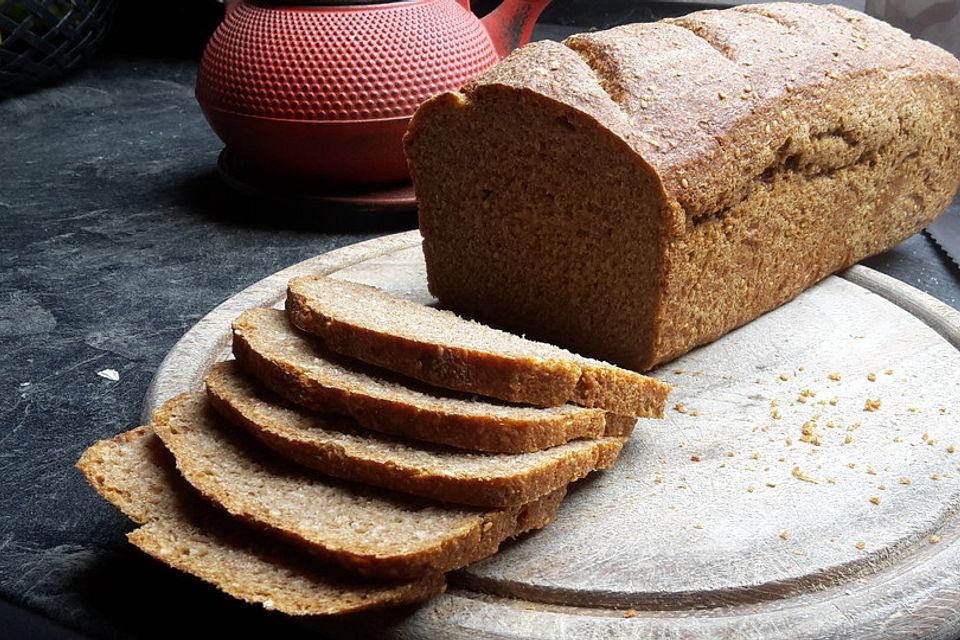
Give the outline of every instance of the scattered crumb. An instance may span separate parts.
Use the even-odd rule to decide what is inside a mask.
[[[691,373],[692,376],[701,376],[703,373],[703,371],[701,370],[696,370]]]
[[[779,406],[779,402],[775,399],[774,399],[770,401],[770,407],[773,408]]]
[[[828,484],[835,485],[837,482],[835,478],[833,477],[827,477],[826,480]]]
[[[681,368],[677,368],[673,370],[673,373],[676,375],[680,375],[684,373],[684,370]]]
[[[762,380],[760,378],[756,378],[754,382],[756,384],[762,384]]]
[[[749,485],[746,490],[750,493],[754,493],[755,492],[755,488],[753,485]]]
[[[774,409],[771,413],[771,417],[776,420],[777,420],[781,419],[781,415],[779,411],[780,410]]]
[[[687,409],[682,403],[678,403],[673,406],[675,411],[682,414],[686,414],[687,413]]]
[[[849,444],[853,442],[853,437],[849,434],[847,434],[844,440],[844,444]]]
[[[916,413],[918,412],[918,408],[914,406],[910,406],[909,408],[908,406],[908,411],[912,413]]]
[[[867,377],[868,381],[875,382],[876,380],[876,374],[873,372],[867,373]]]
[[[877,473],[873,467],[869,465],[866,468],[866,473],[870,475],[877,475]]]
[[[637,612],[634,608],[629,608],[624,611],[624,618],[631,618],[635,617]]]
[[[703,527],[702,523],[698,522],[696,522],[693,526],[694,529],[703,529]]]
[[[799,480],[810,483],[819,484],[817,480],[803,472],[798,466],[794,466],[791,472],[792,476]]]
[[[799,368],[798,366],[798,371],[802,372],[805,371],[805,367],[801,366]]]
[[[785,373],[783,373],[779,375],[779,379],[782,381],[786,381],[789,380],[789,375]]]
[[[788,540],[789,538],[789,532],[785,530],[780,532],[779,537],[783,540]]]
[[[796,402],[803,404],[807,403],[806,402],[806,397],[801,395],[797,397]]]
[[[928,432],[924,432],[921,436],[921,438],[923,441],[927,441],[929,439],[929,435]]]
[[[929,536],[929,543],[931,544],[935,544],[939,543],[940,539],[939,535],[934,534]]]
[[[695,455],[691,455],[690,460],[694,462],[699,462],[702,460],[701,459],[700,455],[694,454]]]
[[[785,462],[785,457],[783,456],[781,456],[777,458],[778,462]]]
[[[827,375],[827,378],[832,381],[840,381],[842,376],[838,373],[831,373]]]
[[[881,498],[878,496],[873,496],[868,500],[873,504],[878,506],[881,502]]]
[[[731,458],[736,456],[736,452],[732,451],[728,451],[726,455]]]
[[[758,460],[760,459],[760,455],[759,452],[753,452],[755,453],[751,454],[750,458],[754,460]]]
[[[899,483],[903,485],[908,485],[912,484],[912,480],[911,478],[906,476],[902,476],[899,480]]]
[[[881,399],[866,399],[864,407],[864,411],[870,412],[874,412],[880,409],[881,403]]]
[[[948,412],[947,408],[945,407],[940,407],[939,409],[939,413],[942,415],[946,415]]]
[[[695,410],[691,410],[689,414],[690,415],[693,417],[697,417],[699,416],[699,412]]]
[[[769,488],[774,488],[778,485],[775,483],[771,482],[767,482],[766,485]]]
[[[895,443],[899,443],[903,442],[903,438],[900,436],[896,436],[891,440]]]
[[[107,368],[96,372],[96,375],[111,381],[115,382],[120,380],[120,376],[118,372],[114,369]]]
[[[933,446],[937,444],[937,440],[935,439],[929,439],[927,442],[928,445]]]
[[[888,369],[884,371],[884,374],[889,376],[894,374],[894,372],[892,369]]]
[[[879,484],[878,487],[879,490],[883,491],[887,488],[885,484]]]
[[[801,556],[806,555],[805,554],[802,549],[796,548],[790,550],[791,553],[798,556]]]
[[[838,403],[838,398],[834,397],[829,400],[829,404],[832,406],[836,406]]]
[[[657,474],[654,479],[654,483],[655,485],[659,485],[663,483],[662,477],[658,474]]]
[[[865,549],[865,542],[861,541],[858,541],[855,545],[855,549],[861,550]]]
[[[952,443],[946,447],[946,451],[951,454],[956,452],[957,448],[955,444]]]
[[[677,485],[678,490],[679,489],[687,489],[688,487],[689,486],[685,483],[681,483]]]
[[[814,398],[816,397],[816,393],[809,389],[803,389],[800,393],[801,396],[809,398]]]
[[[790,439],[789,437],[785,439],[785,443],[787,446],[791,446],[793,445],[793,441],[791,437]]]
[[[851,469],[855,469],[856,467],[856,463],[850,462],[851,463],[847,463],[847,467]]]
[[[939,474],[931,474],[930,477],[930,479],[935,481],[940,480],[940,478]]]

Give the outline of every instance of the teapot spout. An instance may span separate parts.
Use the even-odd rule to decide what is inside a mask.
[[[483,18],[482,22],[495,47],[498,54],[502,58],[509,54],[512,50],[529,42],[536,21],[543,9],[549,4],[551,0],[504,0],[496,9]]]

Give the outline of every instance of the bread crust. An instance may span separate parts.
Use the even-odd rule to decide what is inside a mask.
[[[336,362],[317,344],[290,326],[283,312],[269,309],[252,309],[243,313],[234,323],[233,352],[243,368],[270,389],[287,400],[313,410],[348,415],[364,427],[394,435],[471,450],[501,453],[520,453],[540,450],[579,438],[594,438],[606,435],[622,435],[636,421],[598,410],[568,405],[543,409],[503,405],[418,388],[411,382],[386,377],[385,372],[363,371],[352,363]]]
[[[661,417],[670,385],[600,361],[586,359],[552,345],[535,342],[458,317],[453,313],[397,298],[373,287],[322,276],[304,276],[289,281],[286,308],[291,324],[320,338],[326,347],[340,354],[423,381],[434,386],[496,398],[505,401],[547,407],[571,403],[637,417]]]
[[[235,361],[214,364],[205,379],[208,401],[221,416],[246,430],[284,457],[332,476],[446,502],[484,507],[508,507],[530,502],[587,475],[594,470],[612,468],[625,442],[625,438],[615,437],[576,441],[540,452],[504,455],[471,453],[387,437],[361,428],[348,418],[311,412],[291,406],[282,406],[264,395],[263,389],[244,376]]]
[[[172,459],[150,427],[140,427],[109,439],[97,442],[85,451],[78,462],[77,467],[95,490],[140,526],[127,535],[131,543],[160,562],[201,579],[237,599],[295,616],[335,615],[422,601],[445,590],[444,576],[436,574],[405,582],[380,581],[351,574],[333,566],[321,563],[306,553],[238,523],[203,502],[177,473]]]
[[[228,427],[211,411],[202,393],[184,393],[166,402],[153,417],[154,430],[175,459],[178,472],[203,496],[239,520],[297,544],[326,561],[367,576],[386,579],[411,579],[456,569],[495,553],[504,539],[548,523],[567,490],[565,486],[528,504],[487,511],[414,499],[357,484],[343,483],[294,465],[251,442],[246,434]]]

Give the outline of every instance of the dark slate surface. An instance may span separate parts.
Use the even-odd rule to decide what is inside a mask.
[[[184,631],[193,614],[220,625],[221,633],[301,635],[300,629],[280,616],[237,604],[193,580],[161,568],[131,549],[123,538],[132,525],[87,487],[72,465],[87,444],[136,425],[145,388],[166,351],[204,313],[235,292],[282,267],[333,248],[414,226],[413,216],[352,219],[316,211],[288,211],[229,196],[213,172],[220,145],[203,120],[193,99],[194,63],[106,57],[64,85],[0,103],[0,292],[0,595],[0,635],[20,636],[29,628],[41,638],[67,632],[15,614],[20,606],[84,632],[113,637],[170,635]],[[867,262],[960,308],[960,273],[926,237],[915,236],[890,252]],[[113,382],[96,374],[107,367],[118,371],[121,380]],[[145,599],[145,585],[165,595],[155,602]]]

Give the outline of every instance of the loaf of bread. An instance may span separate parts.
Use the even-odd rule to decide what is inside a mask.
[[[243,368],[280,396],[290,401],[313,410],[348,415],[367,428],[395,435],[472,450],[505,453],[519,453],[539,450],[579,438],[630,435],[636,419],[572,405],[544,408],[509,405],[440,391],[332,354],[319,343],[292,327],[284,313],[273,309],[252,309],[243,313],[234,323],[233,352]]]
[[[292,405],[284,406],[268,395],[262,387],[240,371],[235,360],[215,364],[205,377],[207,397],[217,412],[227,420],[244,428],[269,447],[289,459],[335,477],[447,502],[486,507],[505,507],[527,503],[583,477],[595,470],[612,468],[626,440],[623,436],[574,441],[544,450],[519,454],[476,453],[395,438],[364,429],[345,416],[315,413]]]
[[[412,579],[456,569],[495,553],[504,539],[548,523],[566,492],[566,485],[529,503],[496,510],[485,510],[426,501],[357,484],[339,481],[292,464],[259,445],[240,429],[228,426],[210,410],[202,393],[184,393],[169,400],[155,413],[153,428],[175,460],[179,473],[204,497],[238,519],[296,543],[322,559],[361,574],[387,579]]]
[[[297,277],[289,282],[286,309],[290,321],[302,330],[320,337],[324,345],[333,351],[440,387],[509,401],[547,407],[571,402],[586,407],[598,407],[617,414],[641,417],[661,417],[669,386],[663,382],[595,360],[587,359],[550,344],[534,341],[461,318],[450,312],[399,298],[370,286],[322,276]]]
[[[430,290],[443,306],[623,366],[645,370],[707,342],[789,300],[825,276],[891,246],[919,230],[949,203],[960,179],[960,63],[953,56],[874,19],[840,7],[777,3],[701,12],[654,24],[636,24],[523,47],[460,91],[441,94],[421,106],[404,139],[418,198]]]
[[[310,554],[243,525],[205,503],[177,473],[172,459],[150,427],[140,427],[110,439],[97,442],[84,452],[77,466],[95,490],[140,526],[127,536],[133,544],[160,562],[195,576],[238,599],[292,615],[329,615],[421,601],[441,592],[445,586],[443,576],[438,573],[406,582],[382,581],[362,577],[321,562]]]

